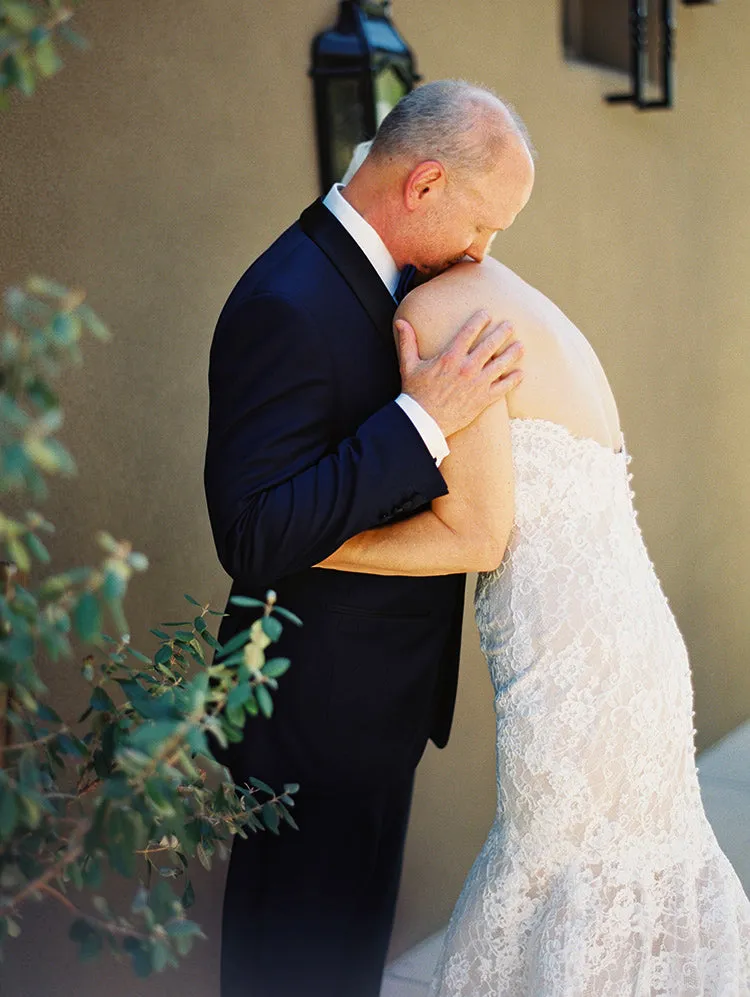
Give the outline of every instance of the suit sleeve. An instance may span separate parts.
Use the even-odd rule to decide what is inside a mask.
[[[210,416],[204,478],[210,520],[220,563],[233,579],[251,585],[265,585],[322,561],[352,536],[410,512],[448,491],[444,481],[416,428],[394,400],[368,418],[353,436],[331,445],[335,391],[330,359],[313,322],[298,306],[277,295],[259,293],[220,318],[211,351],[209,371]]]

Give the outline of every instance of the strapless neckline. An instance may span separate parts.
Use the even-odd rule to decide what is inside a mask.
[[[581,437],[574,434],[564,425],[547,419],[532,417],[510,417],[511,427],[526,424],[530,426],[548,427],[559,435],[577,444],[584,446],[594,447],[601,451],[614,457],[628,457],[623,437],[620,450],[615,450],[591,437]]]

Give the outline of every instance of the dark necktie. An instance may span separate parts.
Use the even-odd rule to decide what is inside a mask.
[[[416,274],[416,267],[410,264],[406,264],[400,273],[399,280],[396,288],[394,292],[394,297],[398,305],[414,286],[414,281]]]

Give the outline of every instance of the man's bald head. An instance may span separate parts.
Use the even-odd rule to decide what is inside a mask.
[[[487,253],[497,232],[508,228],[529,199],[534,179],[534,167],[528,134],[518,115],[491,91],[462,81],[446,80],[424,85],[405,96],[383,121],[366,157],[344,188],[344,197],[376,229],[399,267],[411,261],[423,275],[438,273],[467,256],[478,261]]]
[[[459,174],[482,174],[495,168],[508,150],[509,142],[515,145],[519,140],[533,153],[527,129],[516,112],[489,89],[458,80],[441,80],[420,86],[402,98],[383,121],[372,144],[370,155],[373,161],[381,165],[394,160],[416,163],[431,160],[440,161],[446,169]]]

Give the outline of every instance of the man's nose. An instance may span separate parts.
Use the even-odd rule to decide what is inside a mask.
[[[488,253],[494,239],[495,233],[485,237],[476,238],[465,254],[476,262],[481,263],[484,258]]]

